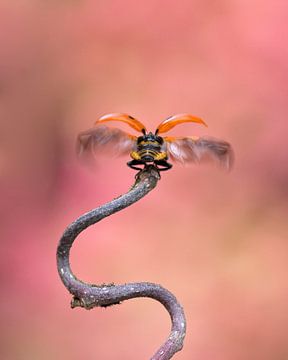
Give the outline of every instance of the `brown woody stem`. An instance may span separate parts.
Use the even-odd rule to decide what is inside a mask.
[[[71,304],[72,308],[79,306],[88,309],[98,306],[103,307],[118,304],[122,301],[133,298],[140,297],[149,297],[158,301],[163,304],[169,313],[172,323],[171,333],[166,341],[153,356],[150,360],[166,360],[171,359],[174,354],[182,349],[184,339],[186,331],[186,322],[183,310],[176,298],[173,294],[161,286],[156,284],[146,282],[132,283],[121,285],[107,284],[97,285],[87,284],[76,278],[70,267],[69,260],[70,250],[75,239],[81,232],[91,225],[129,206],[139,200],[151,191],[157,184],[160,177],[157,169],[152,165],[146,167],[137,174],[135,183],[131,189],[123,195],[81,216],[67,227],[59,243],[57,250],[57,266],[59,274],[63,283],[67,289],[73,296]]]

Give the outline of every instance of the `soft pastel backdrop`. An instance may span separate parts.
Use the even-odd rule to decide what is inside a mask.
[[[235,167],[229,175],[209,166],[174,167],[171,171],[164,173],[158,187],[139,203],[91,228],[81,235],[72,250],[72,269],[81,279],[95,283],[145,281],[160,283],[174,293],[185,308],[188,325],[184,349],[174,357],[183,360],[288,360],[288,354],[288,224],[288,158],[287,141],[288,93],[287,0],[245,0],[149,0],[145,1],[119,0],[54,0],[2,0],[0,6],[0,169],[1,198],[0,219],[1,245],[0,356],[2,360],[54,359],[144,360],[151,356],[170,331],[170,317],[159,303],[146,299],[136,299],[108,309],[70,310],[70,297],[56,273],[55,253],[58,240],[66,225],[84,212],[125,192],[133,182],[135,173],[125,165],[127,159],[100,158],[91,169],[78,163],[74,152],[75,138],[78,132],[89,128],[98,117],[109,112],[126,112],[140,119],[152,129],[168,115],[187,112],[204,118],[210,128],[204,129],[196,125],[181,125],[173,134],[209,135],[225,139],[233,144],[236,155]]]

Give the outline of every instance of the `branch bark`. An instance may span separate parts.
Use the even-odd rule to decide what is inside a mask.
[[[135,183],[131,189],[126,193],[115,199],[81,216],[67,227],[59,243],[57,250],[57,266],[60,277],[67,290],[74,296],[71,302],[71,307],[82,307],[86,309],[91,309],[98,306],[103,307],[118,304],[122,301],[138,297],[150,297],[160,302],[167,310],[170,316],[172,323],[172,328],[169,337],[150,360],[166,360],[171,359],[174,354],[182,349],[184,339],[186,332],[186,322],[184,313],[182,308],[173,294],[160,285],[146,282],[132,283],[121,285],[108,284],[96,285],[86,283],[76,278],[71,269],[69,261],[70,250],[75,239],[81,232],[91,225],[129,206],[142,198],[155,188],[160,177],[157,169],[152,165],[145,168],[137,174]]]

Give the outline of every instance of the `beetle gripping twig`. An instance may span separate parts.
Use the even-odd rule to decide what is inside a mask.
[[[75,221],[68,226],[61,238],[57,250],[57,266],[59,274],[63,283],[67,289],[73,296],[71,306],[75,307],[79,306],[88,309],[98,306],[103,307],[118,304],[122,301],[138,297],[149,297],[158,301],[163,304],[169,313],[172,323],[171,333],[166,341],[153,356],[150,360],[166,360],[171,359],[174,354],[182,349],[184,339],[186,331],[186,323],[184,313],[182,308],[173,294],[161,286],[156,284],[144,282],[119,285],[110,284],[108,285],[94,285],[88,284],[76,278],[70,267],[69,260],[71,246],[78,235],[89,226],[94,224],[106,217],[111,215],[131,205],[149,193],[156,185],[160,178],[159,173],[156,167],[152,165],[146,165],[144,169],[137,174],[135,183],[131,189],[123,195],[81,216]]]

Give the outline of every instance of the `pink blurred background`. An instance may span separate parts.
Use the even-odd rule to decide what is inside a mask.
[[[181,125],[170,135],[207,135],[222,138],[232,143],[236,156],[235,167],[229,175],[211,166],[175,167],[163,175],[156,189],[134,206],[92,227],[78,238],[72,250],[72,268],[79,278],[93,283],[145,281],[160,283],[175,294],[184,307],[188,323],[184,349],[174,359],[215,360],[288,360],[288,294],[287,273],[288,253],[287,198],[288,192],[287,109],[288,91],[287,2],[262,0],[202,1],[149,0],[144,2],[111,0],[14,1],[2,0],[0,7],[0,89],[1,279],[1,336],[0,357],[5,360],[148,359],[170,333],[170,318],[161,305],[149,299],[137,299],[106,309],[69,309],[70,296],[60,281],[56,270],[55,253],[58,241],[66,226],[79,215],[125,192],[133,182],[135,173],[125,165],[129,159],[99,158],[92,170],[78,163],[74,152],[76,135],[91,126],[98,117],[109,112],[127,112],[154,129],[160,121],[173,114],[187,112],[203,118],[209,125],[208,130],[196,125]]]

